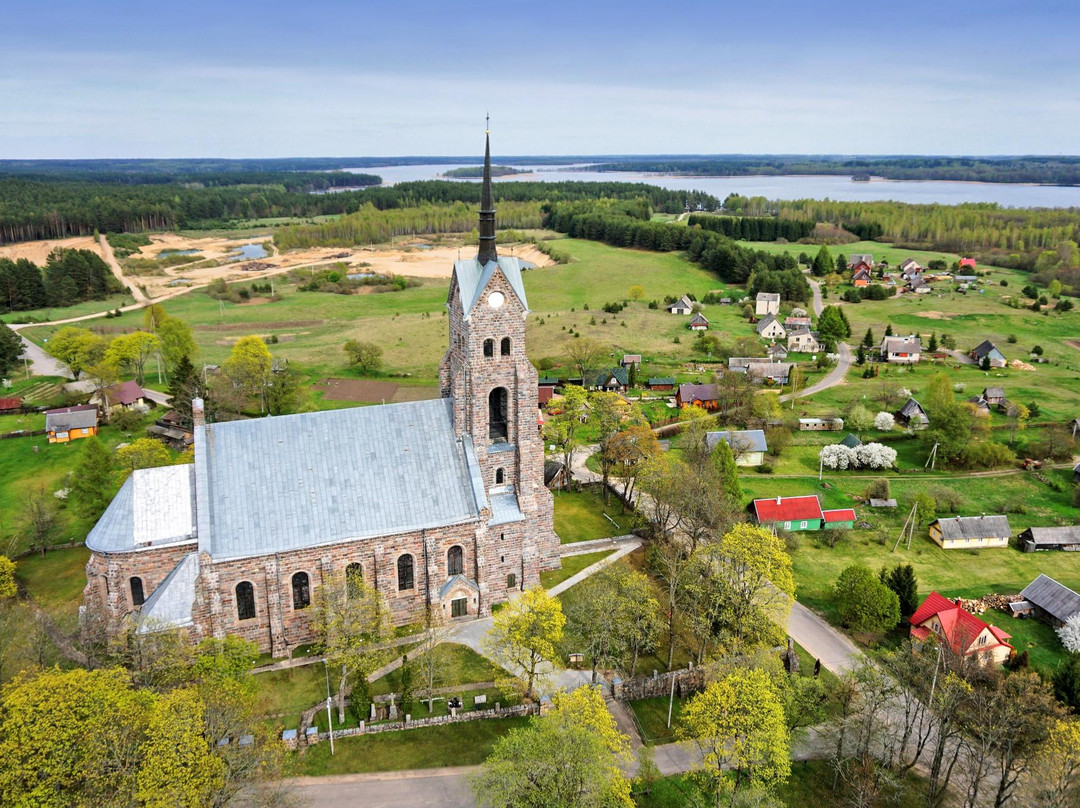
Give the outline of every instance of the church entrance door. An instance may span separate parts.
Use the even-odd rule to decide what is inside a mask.
[[[452,618],[455,618],[468,616],[467,603],[467,598],[459,598],[451,601],[451,614]]]

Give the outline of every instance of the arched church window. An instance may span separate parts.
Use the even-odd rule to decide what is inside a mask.
[[[362,582],[363,576],[361,563],[357,562],[352,562],[346,566],[346,580],[347,594],[349,598],[357,597],[362,587]]]
[[[132,602],[133,606],[138,607],[142,605],[145,601],[143,583],[140,577],[132,577],[129,582]]]
[[[500,387],[492,390],[489,396],[489,436],[492,440],[506,442],[508,435],[508,391],[504,388]]]
[[[500,352],[502,356],[509,356],[511,352],[511,341],[509,337],[504,337],[501,341]]]
[[[237,616],[238,620],[244,620],[253,619],[256,615],[254,592],[253,586],[250,582],[242,581],[235,588]]]
[[[500,485],[504,484],[505,475],[504,474],[504,470],[501,468],[497,468],[495,474],[495,484]]]
[[[398,588],[399,591],[411,590],[414,586],[414,561],[412,555],[406,554],[399,557],[397,562]]]
[[[484,356],[489,358],[494,356],[494,340],[489,338],[484,340],[483,346],[483,350]]]
[[[461,546],[452,546],[447,553],[447,572],[448,576],[459,575],[463,574],[463,552]]]
[[[310,583],[308,574],[305,572],[297,572],[292,577],[292,588],[293,606],[294,610],[304,609],[310,605]]]

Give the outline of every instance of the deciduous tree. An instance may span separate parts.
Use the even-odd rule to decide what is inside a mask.
[[[261,411],[265,409],[265,398],[266,386],[269,381],[272,365],[272,359],[269,349],[260,337],[250,335],[239,338],[222,367],[223,375],[240,391],[247,397],[258,397]]]
[[[383,351],[381,347],[372,342],[356,340],[348,340],[343,347],[350,364],[356,366],[361,372],[370,373],[379,370],[382,362],[381,358]]]
[[[534,698],[537,679],[560,667],[559,648],[566,621],[560,602],[541,587],[534,587],[524,591],[520,597],[507,603],[494,617],[492,627],[485,639],[485,647],[490,655],[521,680],[522,690],[527,697]]]
[[[834,587],[834,599],[844,625],[856,631],[871,632],[883,632],[897,625],[900,619],[900,609],[898,596],[866,567],[856,564],[848,567],[841,573]]]

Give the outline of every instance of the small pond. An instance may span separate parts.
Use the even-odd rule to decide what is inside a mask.
[[[237,247],[235,251],[230,254],[230,260],[236,261],[257,259],[267,257],[268,254],[262,244],[246,244]]]
[[[175,249],[165,249],[158,253],[158,258],[176,255],[192,255],[199,254],[199,249],[187,249],[183,250]]]

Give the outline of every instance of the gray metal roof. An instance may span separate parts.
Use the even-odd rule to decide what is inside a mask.
[[[903,416],[907,418],[917,415],[925,415],[925,412],[921,405],[913,398],[909,398],[899,412]]]
[[[1080,612],[1080,595],[1045,574],[1041,574],[1020,593],[1021,597],[1045,611],[1061,622],[1065,622],[1071,617]]]
[[[383,536],[477,520],[479,513],[472,458],[453,431],[450,399],[423,401],[291,415],[209,425],[195,430],[200,543],[215,559],[245,557],[372,536]]]
[[[1057,526],[1055,527],[1029,527],[1020,534],[1020,538],[1030,541],[1036,545],[1043,544],[1051,545],[1070,544],[1080,544],[1080,526]]]
[[[138,615],[138,633],[147,633],[192,625],[192,610],[195,599],[195,591],[199,573],[198,553],[192,552],[184,557],[144,603]]]
[[[988,398],[990,397],[1005,398],[1005,392],[1003,387],[986,387],[983,392],[983,396]]]
[[[898,336],[891,336],[883,338],[883,350],[888,353],[921,353],[921,339],[913,335],[904,337]]]
[[[469,320],[472,311],[488,284],[495,275],[496,270],[501,270],[517,296],[525,310],[529,311],[522,278],[521,260],[517,258],[499,256],[497,261],[491,261],[482,266],[476,258],[455,261],[454,270],[458,285],[465,319]]]
[[[517,497],[512,487],[506,490],[491,494],[491,515],[488,524],[492,526],[522,521],[526,518],[520,509]]]
[[[752,452],[764,452],[768,451],[764,430],[744,430],[726,431],[715,431],[706,433],[706,444],[710,451],[722,440],[730,445],[734,444],[743,451]]]
[[[852,449],[856,448],[862,444],[862,442],[856,435],[849,433],[846,437],[841,440],[839,444]]]
[[[773,302],[780,302],[780,294],[778,293],[759,292],[756,296],[756,300],[764,302],[766,301]]]
[[[98,413],[96,405],[80,405],[71,407],[62,408],[46,411],[46,431],[68,431],[72,429],[82,429],[94,427],[98,424]]]
[[[967,539],[996,538],[1012,536],[1012,532],[1006,516],[1002,515],[986,515],[982,516],[943,518],[936,520],[941,530],[943,539]]]
[[[189,464],[137,470],[128,478],[86,538],[86,547],[99,552],[125,552],[193,540],[195,536],[194,465]]]
[[[756,328],[757,333],[761,334],[765,330],[771,325],[776,324],[785,334],[787,331],[774,314],[768,314],[759,323]]]

